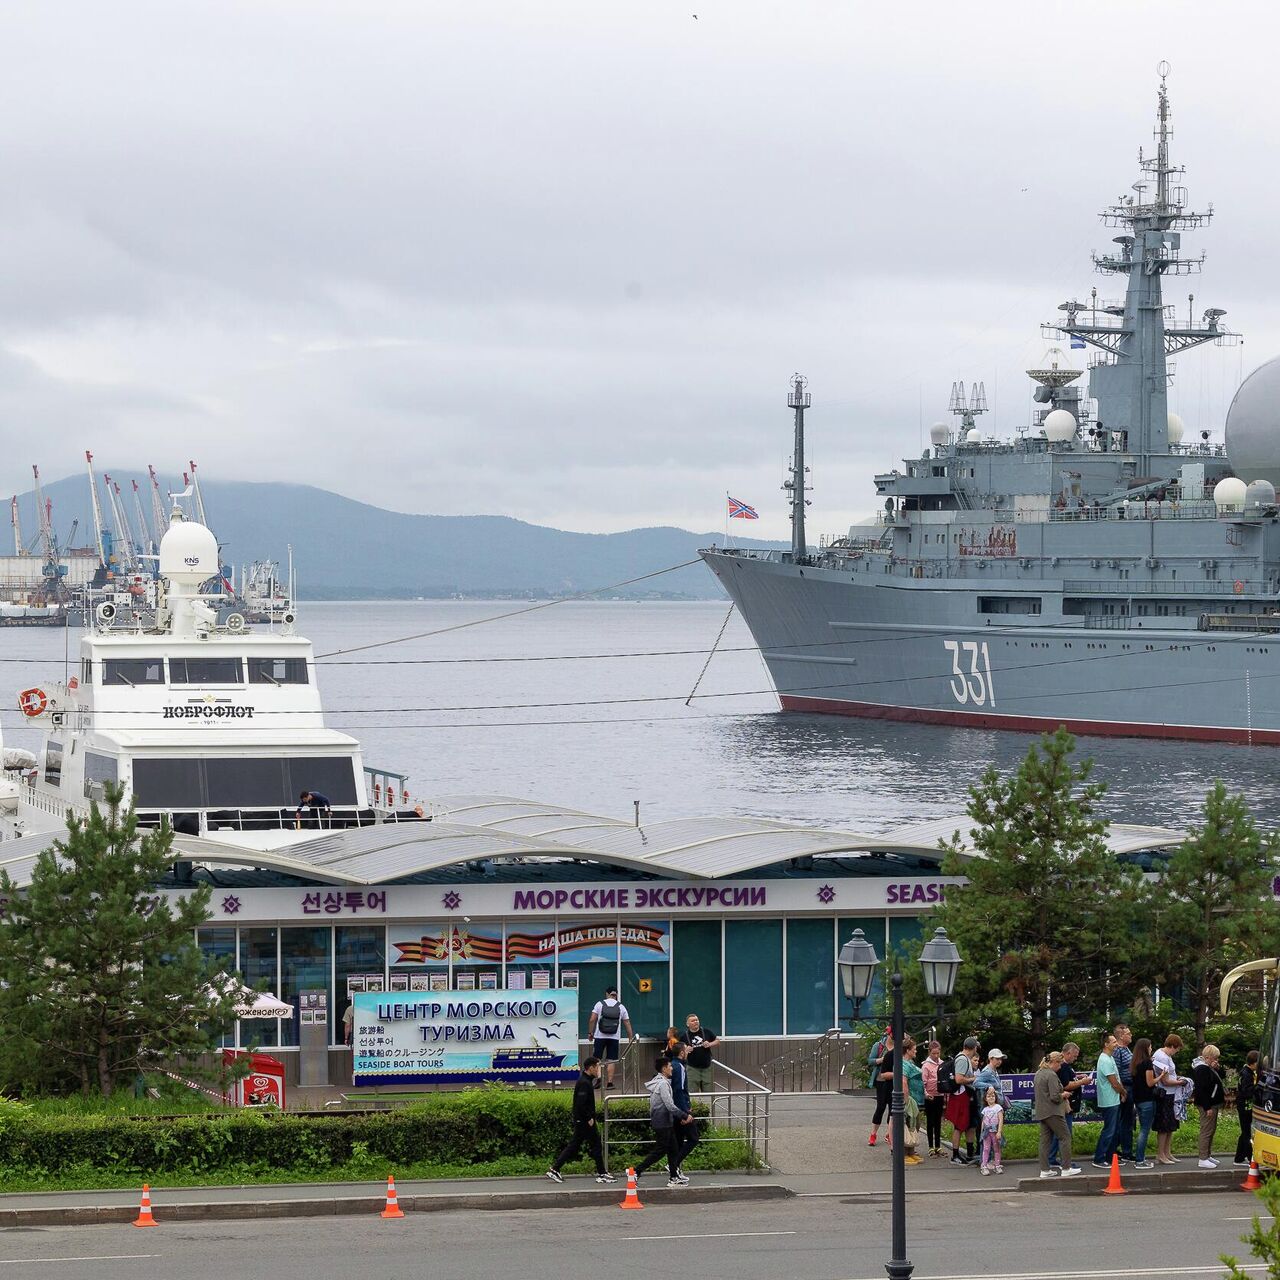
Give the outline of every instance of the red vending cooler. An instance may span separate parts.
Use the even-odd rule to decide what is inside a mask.
[[[286,1102],[284,1068],[283,1063],[266,1054],[228,1049],[223,1049],[224,1064],[229,1066],[238,1060],[249,1060],[249,1072],[242,1078],[231,1083],[224,1097],[231,1105],[248,1106],[276,1106],[283,1111]]]

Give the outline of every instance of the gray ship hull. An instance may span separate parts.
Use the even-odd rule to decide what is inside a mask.
[[[848,572],[748,553],[710,549],[701,554],[743,615],[762,653],[784,710],[1041,732],[1063,725],[1077,733],[1280,745],[1280,634],[1199,632],[1194,615],[1177,622],[1124,618],[1122,626],[1088,626],[1061,614],[1062,584],[1040,579],[1034,587],[1044,606],[1041,616],[993,619],[979,614],[979,593],[992,589],[985,584],[947,584],[890,575],[864,583]]]

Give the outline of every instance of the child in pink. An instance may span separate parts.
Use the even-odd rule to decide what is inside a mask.
[[[996,1174],[1003,1174],[1002,1155],[1004,1112],[993,1087],[988,1087],[984,1097],[984,1104],[981,1111],[981,1172],[983,1176],[989,1176],[993,1167]]]

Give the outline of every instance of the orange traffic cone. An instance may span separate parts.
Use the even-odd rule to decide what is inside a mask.
[[[1104,1189],[1104,1194],[1127,1194],[1127,1190],[1122,1186],[1119,1165],[1119,1158],[1118,1154],[1113,1154],[1108,1185]]]
[[[636,1172],[633,1168],[627,1168],[627,1185],[625,1199],[618,1204],[621,1209],[630,1210],[638,1210],[644,1208],[638,1197]]]
[[[386,1205],[380,1216],[386,1219],[402,1218],[406,1216],[398,1205],[397,1193],[393,1176],[389,1176],[387,1180]]]
[[[136,1227],[154,1227],[158,1225],[152,1213],[149,1185],[143,1185],[139,1215],[131,1224]]]
[[[1251,1159],[1249,1166],[1248,1174],[1244,1182],[1240,1183],[1240,1189],[1244,1191],[1254,1191],[1260,1188],[1262,1184],[1259,1173],[1259,1169],[1256,1161]]]

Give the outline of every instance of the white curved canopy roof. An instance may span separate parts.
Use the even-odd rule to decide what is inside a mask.
[[[494,796],[444,797],[431,805],[433,822],[411,821],[345,829],[282,842],[269,849],[252,836],[235,833],[174,837],[175,855],[212,865],[266,868],[334,884],[375,885],[441,869],[489,860],[570,860],[608,865],[675,879],[718,879],[806,857],[898,855],[940,863],[944,855],[940,842],[962,832],[962,856],[975,856],[968,842],[969,820],[963,815],[898,826],[880,834],[820,829],[760,818],[722,817],[683,818],[642,825],[541,803]],[[1155,827],[1112,824],[1107,843],[1118,854],[1176,846],[1186,838],[1184,832]],[[32,835],[0,844],[0,862],[20,888],[29,882],[36,855],[53,842],[50,835]]]

